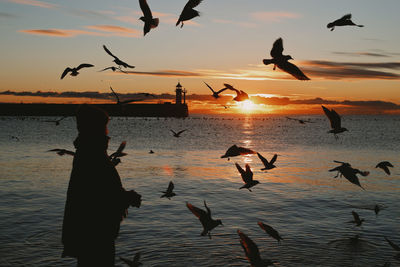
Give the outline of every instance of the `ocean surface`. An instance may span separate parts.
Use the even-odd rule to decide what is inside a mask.
[[[375,116],[343,116],[343,126],[349,129],[336,140],[332,134],[328,134],[329,122],[323,115],[296,117],[310,120],[314,123],[301,124],[281,116],[251,117],[234,117],[203,115],[193,115],[187,119],[165,118],[111,118],[109,125],[110,138],[109,153],[115,151],[123,140],[128,142],[125,150],[128,154],[117,167],[124,187],[141,193],[143,201],[140,209],[130,208],[128,218],[123,221],[116,245],[116,266],[124,266],[119,257],[131,258],[140,250],[142,266],[249,266],[239,242],[237,228],[250,237],[258,246],[262,258],[275,260],[277,266],[381,266],[389,262],[394,266],[400,266],[400,260],[395,258],[397,252],[385,241],[384,236],[400,246],[400,116],[379,115]],[[67,155],[61,156],[47,150],[55,148],[74,149],[73,142],[77,134],[74,117],[68,117],[58,125],[44,121],[57,119],[53,117],[0,117],[0,266],[75,266],[76,262],[73,258],[62,258],[61,230],[66,194],[73,158]],[[186,201],[202,209],[204,199],[211,210],[214,219],[222,219],[223,225],[212,230],[212,239],[200,235],[202,227],[199,221],[186,207]],[[276,169],[261,172],[262,164],[256,155],[238,156],[229,160],[220,158],[232,144],[256,150],[268,159],[277,154]],[[364,190],[343,178],[333,178],[336,174],[327,170],[339,165],[332,160],[348,162],[355,168],[370,172],[369,176],[359,178]],[[251,190],[239,189],[243,184],[234,162],[241,165],[250,164],[256,180],[261,182]],[[258,227],[259,220],[277,229],[284,239],[279,243],[270,237]],[[170,181],[174,181],[176,195],[170,200],[160,197]],[[374,166],[381,161],[389,161],[394,165],[390,176]],[[365,220],[360,228],[351,223],[353,209]],[[176,131],[187,129],[179,138],[173,137],[170,128]],[[372,208],[377,204],[384,208],[376,216]]]

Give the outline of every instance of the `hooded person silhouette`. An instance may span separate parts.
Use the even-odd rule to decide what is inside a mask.
[[[79,107],[76,113],[78,136],[73,143],[76,149],[67,193],[62,230],[62,243],[64,247],[62,257],[76,257],[78,266],[114,266],[115,258],[115,240],[118,234],[121,221],[126,217],[128,206],[140,207],[142,197],[133,190],[127,191],[123,188],[118,172],[107,154],[108,143],[109,139],[107,125],[110,117],[102,110],[90,105],[84,104]]]

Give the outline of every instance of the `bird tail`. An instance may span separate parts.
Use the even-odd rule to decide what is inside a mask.
[[[270,59],[264,59],[263,62],[265,65],[268,65],[273,63],[274,62]]]
[[[364,27],[364,25],[355,25],[358,27]]]
[[[159,24],[159,18],[153,18],[151,22],[151,28],[156,28]]]

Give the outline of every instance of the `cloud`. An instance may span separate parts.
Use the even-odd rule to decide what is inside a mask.
[[[73,30],[53,29],[31,29],[29,30],[22,30],[18,31],[20,32],[33,35],[42,35],[54,37],[73,37],[79,35],[88,35],[101,36],[105,36],[105,34],[104,34],[82,30]]]
[[[154,76],[179,77],[202,77],[203,75],[204,74],[194,72],[178,70],[162,70],[158,71],[151,72],[139,71],[128,71],[125,73],[133,75]]]
[[[248,28],[253,28],[257,26],[257,24],[256,23],[242,22],[238,22],[229,20],[219,19],[214,19],[212,20],[214,23],[223,24],[228,24],[237,25],[241,27]]]
[[[58,5],[41,1],[31,0],[8,0],[6,1],[18,4],[27,5],[44,8],[57,8],[58,6]]]
[[[115,14],[113,11],[106,11],[102,10],[98,11],[94,10],[78,9],[67,9],[67,12],[73,15],[86,18],[97,19],[103,19],[101,20],[108,19],[113,19],[111,16]]]
[[[94,25],[90,26],[86,26],[85,28],[96,31],[81,30],[77,29],[37,29],[21,30],[18,32],[35,35],[42,35],[54,37],[74,37],[79,35],[100,36],[104,36],[108,37],[112,36],[127,37],[140,37],[141,35],[139,31],[135,29],[132,29],[118,26],[108,25]]]
[[[106,32],[111,33],[118,36],[133,37],[139,37],[141,36],[141,32],[135,29],[128,28],[119,26],[109,25],[93,25],[91,26],[86,26],[86,28],[94,30]]]
[[[352,56],[357,56],[355,57],[362,56],[379,57],[390,57],[389,55],[382,53],[363,52],[332,52],[332,53],[337,55]]]
[[[296,19],[301,17],[301,15],[297,13],[287,12],[283,11],[279,12],[280,11],[277,11],[273,12],[255,12],[250,14],[251,17],[256,20],[266,22],[280,22],[287,19]]]

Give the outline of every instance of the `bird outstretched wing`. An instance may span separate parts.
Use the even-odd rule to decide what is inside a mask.
[[[269,165],[269,163],[267,159],[260,154],[258,152],[257,154],[259,158],[262,162],[264,165],[265,166]]]
[[[185,5],[184,9],[191,9],[199,5],[202,1],[203,0],[189,0],[187,4]]]
[[[346,20],[351,19],[352,16],[350,12],[349,14],[344,15],[340,20]]]
[[[310,80],[297,66],[287,61],[283,61],[285,62],[280,62],[277,66],[284,71],[290,74],[299,80]]]
[[[187,130],[188,129],[185,129],[180,131],[176,134],[179,135]]]
[[[79,65],[76,69],[76,70],[80,70],[81,68],[90,67],[94,67],[94,65],[86,63],[83,63]]]
[[[240,174],[243,175],[245,172],[245,170],[237,163],[235,163],[235,165]]]
[[[198,218],[202,217],[207,215],[207,213],[203,210],[199,208],[198,208],[187,202],[186,201],[186,205],[191,212]]]
[[[283,42],[282,38],[278,38],[274,43],[272,48],[270,52],[271,57],[276,58],[282,57],[283,47]]]
[[[142,11],[144,15],[144,17],[148,18],[152,18],[152,13],[146,0],[139,0],[139,4]]]
[[[355,222],[360,221],[360,217],[359,217],[358,213],[357,213],[354,211],[352,211],[352,215],[353,215],[355,221],[357,221]]]
[[[104,45],[103,46],[104,49],[108,54],[116,59],[119,59],[114,55],[113,55],[109,49]]]
[[[117,94],[110,85],[110,88],[113,94],[116,98],[117,99],[117,103],[121,102],[120,101],[119,98]]]
[[[168,193],[172,193],[173,189],[174,189],[174,185],[172,181],[171,180],[168,186],[167,191]]]
[[[60,79],[63,79],[68,73],[68,72],[72,71],[72,69],[68,67],[67,67],[62,74]]]
[[[333,110],[330,110],[322,105],[323,110],[330,122],[332,130],[333,129],[341,128],[341,119],[339,115],[332,109]],[[339,161],[338,163],[340,163]]]
[[[203,81],[208,88],[214,93],[215,93],[215,92],[212,87],[205,82]]]
[[[240,243],[243,249],[248,260],[252,265],[256,263],[261,261],[260,253],[257,246],[249,237],[239,230],[237,230],[237,232],[240,238]]]
[[[276,154],[274,154],[274,155],[270,161],[270,164],[273,164],[276,160],[278,155]]]
[[[224,88],[216,92],[218,94],[228,89],[229,88]]]

